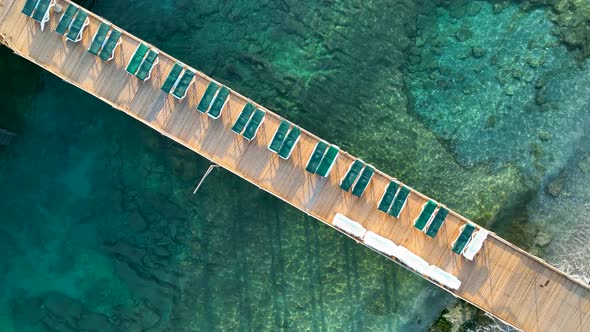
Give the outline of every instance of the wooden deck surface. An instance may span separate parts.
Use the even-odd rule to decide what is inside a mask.
[[[190,149],[329,225],[336,213],[341,213],[360,223],[369,230],[388,238],[421,256],[429,263],[437,266],[458,277],[463,282],[459,290],[451,292],[513,326],[526,331],[590,331],[590,292],[588,286],[578,282],[540,260],[491,233],[475,261],[469,261],[451,251],[451,247],[466,219],[451,211],[435,239],[430,238],[413,227],[413,221],[428,198],[413,190],[399,220],[378,211],[376,206],[391,177],[380,172],[376,173],[361,199],[339,189],[339,182],[354,158],[342,151],[329,177],[325,178],[305,172],[305,166],[318,138],[305,130],[290,159],[286,161],[271,153],[266,148],[281,120],[279,116],[267,110],[265,119],[255,139],[251,143],[232,132],[230,128],[248,99],[232,91],[220,119],[214,120],[196,110],[196,106],[207,85],[212,79],[199,72],[185,99],[180,101],[159,89],[176,60],[163,52],[159,55],[160,63],[153,69],[151,80],[143,82],[125,72],[125,68],[140,40],[124,31],[122,45],[118,48],[114,61],[105,62],[87,52],[95,32],[103,19],[90,12],[90,24],[85,30],[83,40],[78,43],[67,42],[54,31],[61,14],[53,13],[43,32],[39,29],[39,24],[21,13],[25,0],[0,0],[0,33],[4,36],[3,42],[18,54],[104,101]],[[61,0],[57,2],[65,7],[70,2]]]

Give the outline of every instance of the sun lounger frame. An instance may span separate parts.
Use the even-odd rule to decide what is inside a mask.
[[[338,146],[334,145],[330,145],[324,154],[320,162],[316,171],[316,175],[317,174],[323,177],[328,177],[331,171],[336,163],[336,161],[340,153],[340,149]],[[336,150],[335,154],[331,161],[327,161],[328,156],[330,152]],[[327,169],[326,170],[322,172],[325,162],[329,162],[330,163]]]
[[[285,139],[282,144],[277,153],[279,157],[285,160],[289,159],[298,143],[301,137],[301,131],[299,127],[297,126],[293,126],[289,131],[285,137]],[[297,137],[293,143],[287,155],[285,156],[281,155],[281,150],[286,140],[293,131],[297,131],[298,133]]]
[[[111,24],[106,22],[103,22],[96,31],[91,40],[90,46],[88,48],[89,53],[90,53],[98,57],[102,49],[106,43],[111,30]],[[108,29],[104,37],[104,39],[98,49],[96,54],[93,54],[90,50],[97,36],[100,29],[103,25],[104,24],[108,25]]]
[[[185,68],[183,72],[182,70],[181,73],[178,78],[171,90],[171,93],[176,99],[181,100],[185,98],[188,92],[191,85],[195,82],[196,78],[196,71],[194,71],[188,68]],[[175,94],[177,86],[182,78],[188,72],[189,72],[193,74],[191,79],[188,84],[182,96],[178,96]]]
[[[397,194],[388,211],[388,214],[398,219],[401,213],[404,209],[406,205],[411,194],[411,190],[405,186],[401,184]],[[395,203],[399,196],[402,192],[402,190],[404,191],[408,190],[407,196],[406,196],[402,205],[397,213],[397,215],[393,214],[393,213],[392,209]]]
[[[208,110],[207,111],[207,115],[213,119],[218,119],[221,115],[226,105],[229,100],[231,94],[231,90],[224,85],[222,85],[217,91],[214,97]],[[220,108],[219,107],[219,112],[217,115],[213,115],[212,116],[211,111],[216,102],[219,95],[224,89],[227,90],[227,95],[223,98],[225,98]]]
[[[67,31],[65,35],[67,41],[71,41],[75,43],[81,41],[83,37],[83,33],[85,29],[90,23],[89,16],[88,18],[88,13],[84,10],[80,8],[79,9],[69,26]],[[68,35],[68,33],[71,28],[71,26],[75,21],[77,17],[82,12],[84,12],[87,16],[84,21],[75,39],[70,39]],[[105,36],[105,40],[106,42],[106,38]]]
[[[339,187],[347,192],[349,192],[351,188],[353,188],[360,176],[366,164],[362,159],[356,159],[350,164],[344,176],[341,180],[339,184]],[[350,185],[347,189],[343,188],[342,186],[344,182],[347,178],[349,173],[352,169],[353,165],[360,163],[361,167]]]

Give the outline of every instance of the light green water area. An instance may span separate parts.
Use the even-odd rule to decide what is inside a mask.
[[[275,1],[107,0],[81,2],[89,9],[307,129],[407,183],[585,282],[590,281],[590,244],[590,80],[589,45],[581,16],[590,14],[588,2],[572,0],[553,1],[551,6],[494,1],[338,0]],[[1,48],[0,71],[2,78],[0,127],[18,134],[11,144],[0,149],[0,331],[302,331],[436,331],[507,329],[482,313],[455,300],[451,295],[223,170],[214,170],[196,196],[191,191],[209,165],[207,161],[105,104]]]

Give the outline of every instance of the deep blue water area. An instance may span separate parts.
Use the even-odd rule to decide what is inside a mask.
[[[215,169],[195,196],[191,191],[209,166],[208,162],[136,121],[2,48],[0,52],[0,73],[4,80],[0,96],[0,127],[18,134],[11,144],[0,149],[0,331],[113,331],[310,330],[401,331],[428,330],[447,306],[445,318],[459,329],[500,328],[472,309],[460,319],[452,296],[224,170]],[[590,280],[588,263],[590,199],[589,63],[561,44],[544,8],[526,9],[508,2],[501,8],[487,1],[453,2],[371,0],[329,1],[282,1],[106,0],[82,2],[87,8],[335,144],[418,189],[582,280]]]

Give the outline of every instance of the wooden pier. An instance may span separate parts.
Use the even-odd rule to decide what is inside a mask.
[[[0,40],[17,54],[83,90],[235,174],[330,226],[336,213],[341,213],[362,224],[365,228],[402,245],[431,263],[459,278],[463,285],[456,291],[446,290],[518,329],[529,331],[590,331],[590,290],[588,286],[570,277],[544,262],[491,233],[478,256],[472,262],[451,251],[451,246],[467,219],[451,210],[436,238],[432,239],[412,226],[428,198],[413,190],[398,219],[377,210],[377,205],[386,186],[393,177],[377,171],[362,197],[358,198],[340,189],[339,185],[354,157],[341,151],[329,176],[325,178],[305,172],[306,164],[319,138],[304,130],[291,158],[284,160],[266,149],[282,118],[261,106],[267,113],[263,124],[254,140],[250,142],[229,130],[249,99],[233,91],[219,119],[215,120],[196,110],[196,106],[211,79],[197,70],[196,81],[189,88],[186,98],[178,100],[160,89],[176,59],[160,51],[159,60],[148,81],[142,81],[126,73],[125,68],[141,40],[123,31],[122,42],[112,61],[107,62],[87,52],[93,37],[103,19],[89,12],[90,25],[86,29],[79,44],[68,41],[54,31],[61,15],[51,10],[51,18],[42,32],[38,23],[21,13],[25,0],[0,0]],[[66,8],[70,1],[58,0],[58,4]]]

